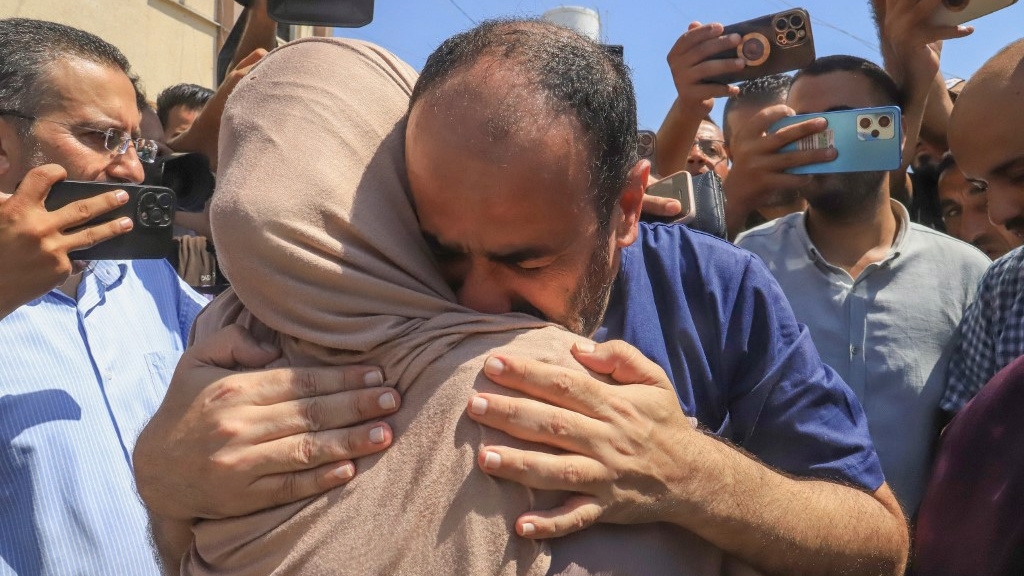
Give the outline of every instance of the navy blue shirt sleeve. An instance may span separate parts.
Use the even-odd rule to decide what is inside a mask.
[[[684,410],[703,425],[776,469],[796,476],[821,478],[851,484],[873,491],[884,481],[861,405],[847,385],[821,361],[805,326],[798,323],[780,287],[760,259],[724,241],[675,225],[642,225],[637,243],[622,252],[622,266],[610,303],[608,318],[601,335],[625,340],[663,367],[675,385]]]

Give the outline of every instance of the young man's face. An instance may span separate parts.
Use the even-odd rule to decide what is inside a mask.
[[[197,109],[189,108],[183,105],[178,105],[171,108],[168,112],[166,125],[164,128],[164,142],[168,141],[184,132],[193,124],[201,109]]]
[[[994,225],[988,218],[988,192],[970,184],[957,166],[953,165],[941,173],[938,183],[938,195],[942,216],[947,232],[952,236],[976,246],[994,260],[1020,245],[1022,241],[1002,227]]]
[[[617,267],[618,250],[635,239],[635,224],[623,226],[622,212],[617,211],[607,231],[600,228],[594,203],[589,148],[580,138],[578,125],[571,114],[536,122],[519,121],[513,130],[494,138],[494,111],[501,106],[485,91],[472,97],[428,97],[413,108],[407,128],[406,155],[410,186],[421,228],[460,304],[483,313],[525,312],[559,324],[577,333],[589,335],[600,325]],[[638,209],[643,189],[638,187],[634,197]]]
[[[29,136],[23,139],[18,135],[17,124],[30,121],[8,116],[0,118],[0,192],[11,194],[27,171],[34,167],[48,163],[58,163],[68,171],[68,180],[130,182],[141,183],[144,177],[141,164],[133,146],[121,156],[104,148],[104,135],[94,132],[114,128],[139,136],[140,115],[136,103],[134,87],[128,77],[119,69],[96,63],[76,59],[54,61],[46,75],[53,104],[32,112],[40,119],[33,122]]]
[[[876,88],[869,79],[859,74],[843,71],[836,71],[814,76],[806,75],[798,77],[791,87],[787,103],[798,114],[810,114],[838,110],[874,107],[881,105],[881,98]],[[814,175],[811,184],[800,191],[812,207],[858,204],[860,198],[874,197],[885,179],[885,172],[858,172]]]
[[[724,142],[724,135],[719,127],[707,121],[702,121],[695,138],[695,142],[690,147],[687,158],[686,171],[695,176],[702,174],[709,171],[713,171],[723,179],[728,175],[729,167],[729,159],[727,149]]]

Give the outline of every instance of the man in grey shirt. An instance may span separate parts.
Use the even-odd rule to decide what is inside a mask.
[[[975,293],[978,281],[990,262],[986,256],[972,246],[909,221],[907,210],[889,196],[885,171],[816,175],[801,192],[810,205],[806,212],[793,214],[748,231],[736,243],[762,257],[791,302],[798,320],[807,325],[823,360],[839,373],[861,400],[884,472],[905,511],[912,515],[920,502],[930,466],[932,445],[937,435],[938,407],[956,326]],[[798,113],[902,104],[900,89],[882,69],[868,61],[848,56],[824,57],[796,75],[787,103]]]

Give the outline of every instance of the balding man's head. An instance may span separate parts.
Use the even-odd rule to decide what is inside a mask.
[[[989,215],[994,223],[1004,225],[1017,235],[1024,235],[1024,122],[1019,113],[1024,100],[1024,40],[1020,40],[1006,47],[983,65],[969,81],[955,104],[949,127],[950,147],[964,173],[973,185],[988,189]]]

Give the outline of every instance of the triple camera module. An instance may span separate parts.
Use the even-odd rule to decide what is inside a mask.
[[[171,225],[173,216],[174,199],[170,193],[156,189],[149,189],[142,192],[138,200],[138,207],[137,220],[143,227],[152,228],[164,228]]]
[[[738,56],[746,61],[747,66],[756,66],[765,62],[771,53],[773,44],[781,48],[789,48],[803,44],[809,37],[805,17],[799,12],[786,12],[773,17],[773,37],[770,41],[765,35],[759,32],[751,32],[745,35],[737,49]]]

